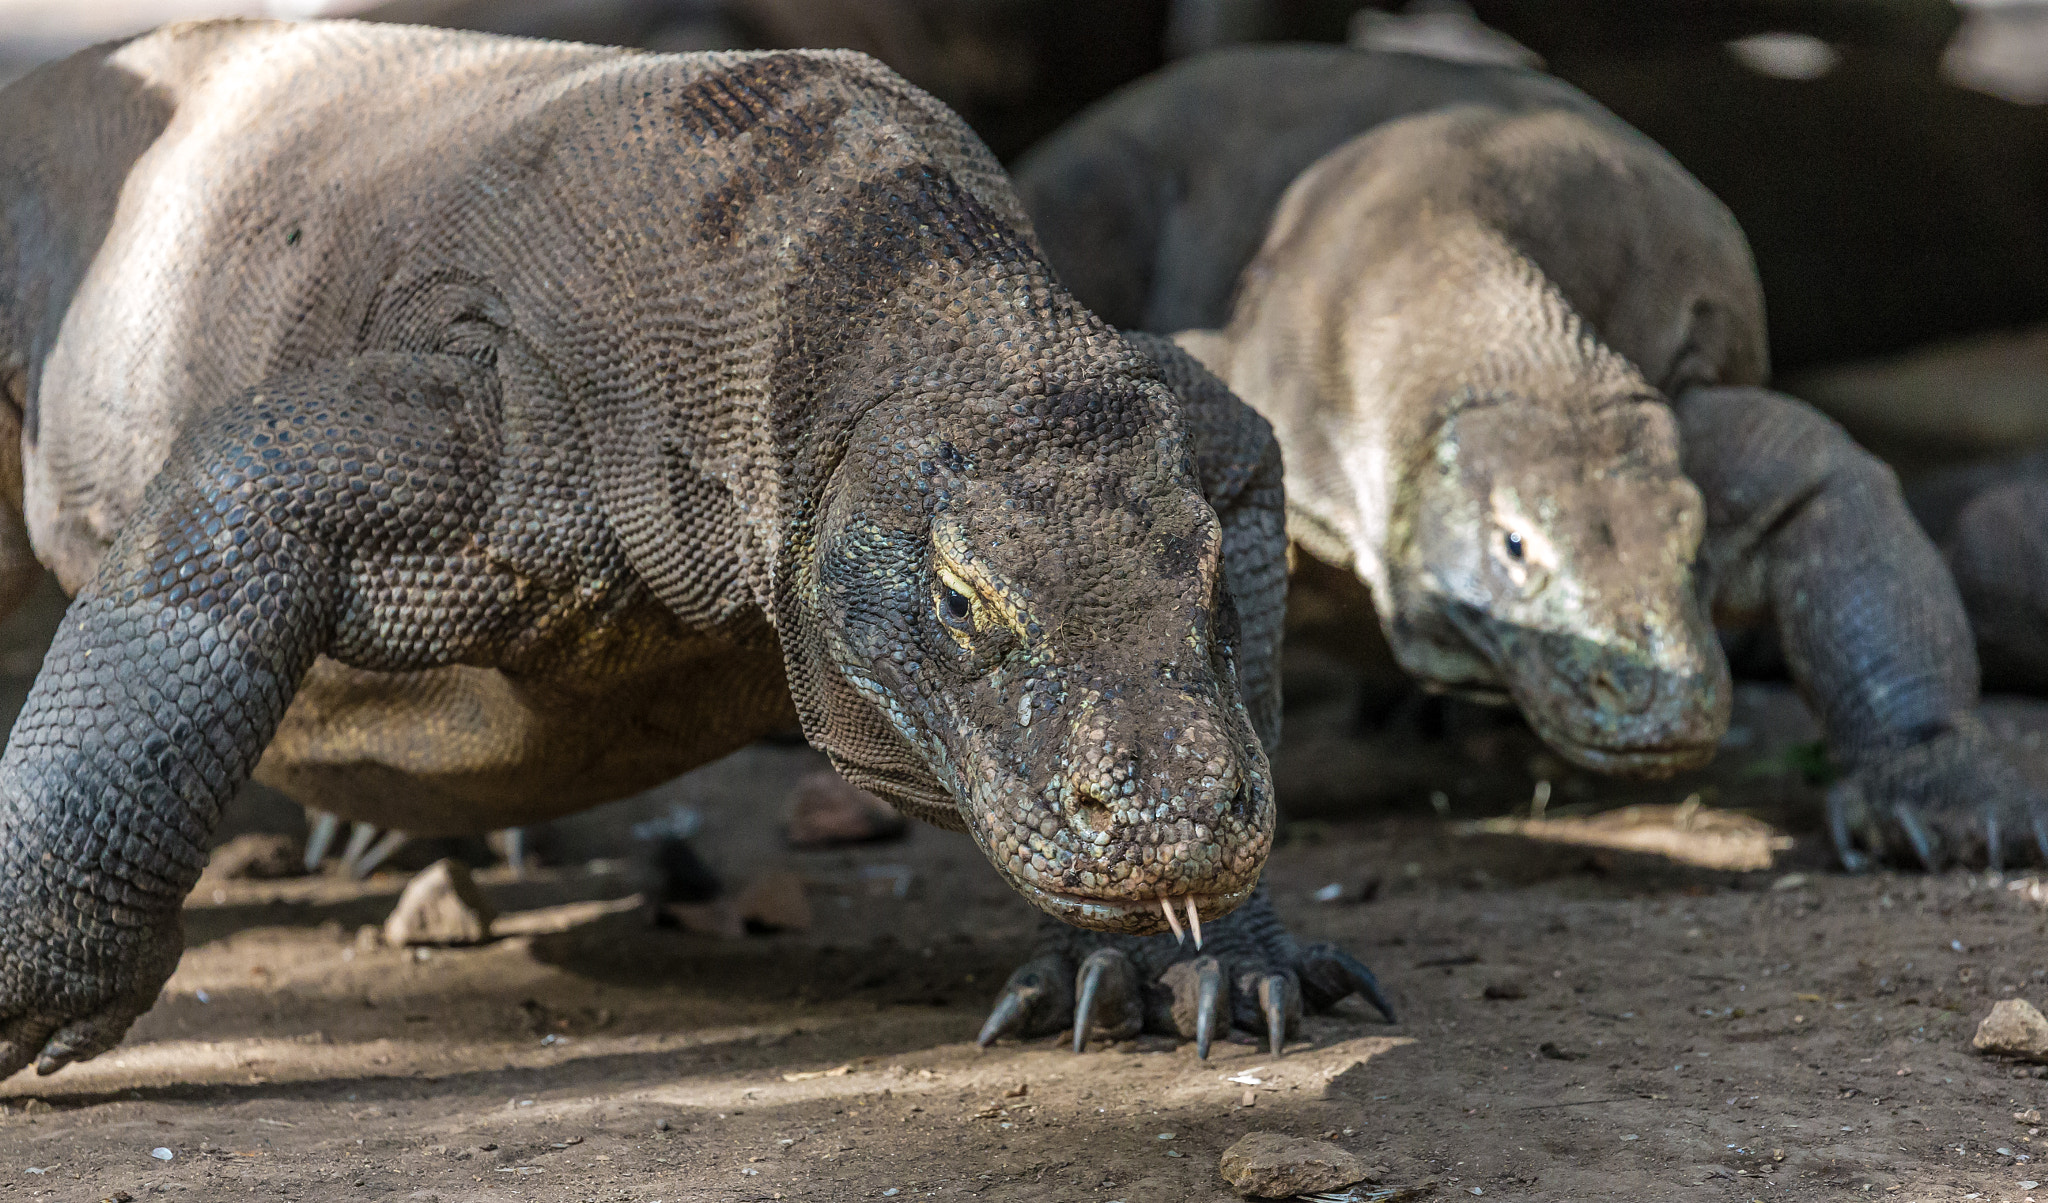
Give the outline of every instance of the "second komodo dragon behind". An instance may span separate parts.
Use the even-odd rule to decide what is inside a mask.
[[[385,26],[255,23],[181,25],[40,69],[0,93],[0,375],[8,402],[0,570],[17,587],[43,562],[76,593],[0,764],[0,1078],[34,1059],[45,1073],[107,1049],[154,999],[181,950],[180,913],[224,801],[251,773],[326,811],[425,833],[501,828],[637,792],[798,719],[846,776],[921,818],[969,831],[1009,882],[1047,912],[1096,929],[1159,931],[1164,907],[1221,923],[1255,888],[1275,816],[1259,730],[1278,721],[1272,666],[1284,577],[1278,458],[1265,425],[1163,342],[1152,346],[1187,388],[1053,284],[1001,170],[956,117],[864,56],[839,52],[668,56]]]
[[[1591,769],[1662,774],[1711,758],[1729,720],[1729,670],[1714,627],[1775,641],[1845,773],[1828,796],[1836,841],[1847,864],[2048,857],[2048,811],[1973,714],[1980,674],[1957,585],[1906,509],[1892,473],[1809,406],[1761,388],[1767,369],[1762,297],[1746,244],[1728,211],[1662,150],[1565,84],[1531,71],[1340,48],[1264,47],[1192,59],[1107,99],[1018,164],[1019,187],[1061,277],[1110,320],[1171,332],[1273,423],[1285,452],[1290,530],[1307,550],[1365,580],[1396,659],[1429,685],[1511,698],[1550,745]]]

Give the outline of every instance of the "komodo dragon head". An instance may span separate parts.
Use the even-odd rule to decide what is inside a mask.
[[[1009,882],[1048,913],[1083,927],[1136,932],[1163,930],[1162,910],[1217,918],[1249,896],[1269,849],[1275,814],[1268,764],[1237,686],[1237,612],[1223,580],[1224,528],[1199,486],[1180,404],[1149,358],[1066,302],[1072,322],[1056,339],[1019,339],[1003,373],[973,370],[942,354],[858,422],[818,512],[815,549],[794,583],[798,610],[816,615],[811,651],[791,657],[793,692],[810,734],[848,778],[917,817],[970,833]],[[1278,562],[1278,515],[1268,529]]]
[[[1512,700],[1546,742],[1575,762],[1600,771],[1659,776],[1706,763],[1726,727],[1729,687],[1725,661],[1694,592],[1691,570],[1705,526],[1700,492],[1680,472],[1675,424],[1669,408],[1653,397],[1618,398],[1568,413],[1518,397],[1472,395],[1459,404],[1413,462],[1385,547],[1390,642],[1403,667],[1431,685]]]

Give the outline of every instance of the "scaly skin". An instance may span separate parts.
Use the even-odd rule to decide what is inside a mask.
[[[1657,147],[1576,92],[1535,72],[1350,50],[1270,47],[1215,54],[1165,71],[1102,103],[1018,164],[1019,189],[1064,280],[1110,320],[1188,330],[1179,340],[1273,422],[1286,456],[1291,533],[1310,553],[1358,572],[1403,666],[1434,687],[1504,691],[1561,754],[1598,770],[1663,773],[1707,760],[1727,722],[1727,667],[1712,626],[1774,634],[1847,775],[1830,802],[1845,864],[2048,857],[2041,804],[1973,720],[1979,671],[1956,583],[1906,509],[1893,476],[1834,425],[1795,400],[1767,392],[1762,302],[1747,246],[1727,211]]]
[[[152,1001],[180,952],[179,914],[223,802],[251,773],[332,814],[428,834],[510,826],[635,792],[800,719],[846,777],[916,816],[970,832],[1008,881],[1051,915],[1104,930],[1157,931],[1162,895],[1217,921],[1251,893],[1271,840],[1273,797],[1253,717],[1278,714],[1271,673],[1285,569],[1276,455],[1263,422],[1220,390],[1184,407],[1154,362],[1053,284],[1001,171],[954,116],[868,59],[847,52],[673,56],[346,23],[180,25],[39,70],[0,94],[0,368],[22,436],[1,550],[12,573],[30,549],[76,594],[0,765],[0,1077],[35,1059],[44,1073],[107,1049]]]

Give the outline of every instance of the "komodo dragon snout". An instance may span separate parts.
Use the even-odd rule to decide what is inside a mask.
[[[819,601],[835,643],[831,656],[855,690],[938,775],[950,798],[907,797],[901,784],[871,770],[844,739],[825,739],[851,778],[939,824],[967,828],[1009,882],[1047,912],[1082,927],[1138,933],[1223,916],[1250,895],[1268,850],[1275,817],[1268,765],[1237,685],[1238,615],[1223,577],[1224,537],[1217,515],[1194,486],[1171,392],[1141,377],[1098,392],[1038,398],[1025,422],[1061,428],[1054,441],[959,447],[939,435],[908,445],[880,438],[855,451],[875,462],[841,473],[820,541]],[[1144,412],[1170,439],[1125,439],[1117,433]],[[909,479],[909,505],[890,479]]]
[[[1391,644],[1405,668],[1429,682],[1477,692],[1508,693],[1546,741],[1569,758],[1595,770],[1659,776],[1705,764],[1728,726],[1731,697],[1727,663],[1697,596],[1692,570],[1706,522],[1701,494],[1680,470],[1676,432],[1669,408],[1652,397],[1567,413],[1517,400],[1464,405],[1443,424],[1430,461],[1418,466],[1410,519],[1389,553],[1390,582],[1396,597]]]

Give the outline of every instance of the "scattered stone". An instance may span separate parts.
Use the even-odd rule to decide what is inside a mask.
[[[2025,1125],[2040,1125],[2043,1121],[2043,1112],[2038,1108],[2030,1108],[2020,1111],[2016,1111],[2012,1114],[2015,1122]]]
[[[391,946],[471,944],[488,940],[495,912],[475,884],[467,865],[445,857],[421,872],[409,882],[383,928],[384,941]]]
[[[306,872],[303,862],[303,848],[292,837],[276,834],[249,833],[235,837],[212,851],[205,872],[206,876],[219,880],[265,880],[302,876]]]
[[[1331,1143],[1300,1138],[1272,1132],[1254,1132],[1244,1136],[1223,1153],[1219,1163],[1223,1178],[1243,1196],[1255,1198],[1288,1198],[1296,1195],[1338,1190],[1365,1179],[1368,1169],[1358,1157]]]
[[[1583,1059],[1587,1054],[1566,1049],[1553,1042],[1542,1042],[1537,1051],[1545,1059],[1561,1061],[1573,1061]]]
[[[1979,1052],[2007,1056],[2030,1061],[2048,1063],[2048,1019],[2030,1003],[2019,999],[2000,1000],[1978,1028],[1971,1044]]]
[[[764,874],[751,880],[733,900],[733,906],[748,931],[768,932],[808,930],[812,923],[812,913],[806,897],[801,876],[794,872],[784,870]]]
[[[851,785],[829,768],[806,775],[792,791],[790,817],[784,832],[791,846],[808,849],[828,848],[901,839],[908,831],[907,821],[877,796]]]
[[[1483,997],[1488,1000],[1501,1001],[1523,1000],[1527,997],[1526,988],[1520,983],[1509,979],[1488,984],[1482,989]]]

